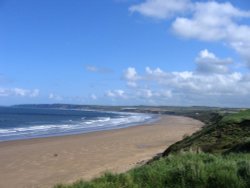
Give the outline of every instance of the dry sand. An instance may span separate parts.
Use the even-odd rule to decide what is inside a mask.
[[[78,135],[56,137],[36,139],[16,141],[0,142],[0,188],[42,188],[51,187],[58,183],[69,183],[82,178],[89,179],[97,176],[106,171],[119,172],[123,172],[137,165],[143,161],[149,160],[158,153],[162,152],[170,145],[181,139],[184,134],[191,134],[201,128],[203,124],[199,121],[187,117],[167,116],[162,116],[161,120],[155,123],[116,130],[97,132]]]

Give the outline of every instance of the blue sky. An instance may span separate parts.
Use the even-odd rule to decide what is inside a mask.
[[[167,0],[105,0],[101,1],[93,0],[89,1],[47,0],[38,1],[28,0],[0,0],[0,105],[6,105],[28,103],[64,103],[114,105],[198,105],[221,106],[250,106],[250,75],[249,71],[250,63],[250,3],[246,1],[215,1]]]

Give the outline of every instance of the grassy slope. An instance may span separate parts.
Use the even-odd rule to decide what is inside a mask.
[[[214,114],[211,116],[207,126],[206,126],[200,131],[192,135],[173,145],[164,152],[164,157],[154,161],[149,164],[133,169],[126,173],[116,175],[108,173],[99,178],[93,180],[89,182],[85,182],[81,181],[71,185],[59,185],[55,188],[112,188],[123,187],[132,188],[171,187],[175,188],[186,187],[219,187],[221,188],[250,187],[250,153],[234,153],[237,152],[249,152],[250,134],[250,109],[236,114],[224,116],[218,114]],[[190,152],[189,150],[198,151],[202,150],[202,153]],[[182,151],[189,151],[189,152],[180,152]]]
[[[250,152],[250,148],[248,147],[250,143],[250,110],[246,110],[235,114],[227,115],[223,116],[218,114],[217,117],[213,117],[213,120],[210,125],[204,127],[201,131],[197,132],[191,136],[187,137],[181,141],[178,142],[167,149],[164,153],[165,156],[170,153],[177,152],[181,150],[187,151],[190,150],[200,150],[204,152],[215,153],[227,153],[231,151],[246,152]]]

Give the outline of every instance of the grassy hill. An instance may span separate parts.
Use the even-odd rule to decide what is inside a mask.
[[[173,145],[166,150],[163,155],[165,156],[171,153],[177,152],[182,150],[187,151],[191,150],[195,151],[199,150],[204,152],[215,153],[220,153],[222,154],[230,152],[250,152],[250,110],[245,110],[238,113],[227,115],[223,115],[217,114],[210,123],[211,124],[206,126],[200,131],[195,133],[191,136],[189,136]]]
[[[250,113],[250,109],[237,113],[225,115],[217,113],[202,115],[202,119],[207,123],[201,131],[197,132],[174,144],[165,151],[160,159],[154,160],[146,165],[133,169],[126,173],[118,174],[114,174],[108,173],[98,178],[88,182],[80,181],[70,185],[57,185],[56,188],[143,188],[160,188],[164,187],[175,188],[211,188],[219,187],[222,188],[246,188],[250,187]],[[209,116],[209,119],[204,118]]]

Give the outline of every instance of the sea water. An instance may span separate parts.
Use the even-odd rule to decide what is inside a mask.
[[[0,141],[14,140],[35,138],[75,134],[86,133],[95,131],[99,131],[122,128],[138,125],[152,121],[156,120],[158,117],[154,115],[150,114],[134,113],[116,112],[94,111],[89,110],[59,109],[30,108],[12,107],[0,107]]]

